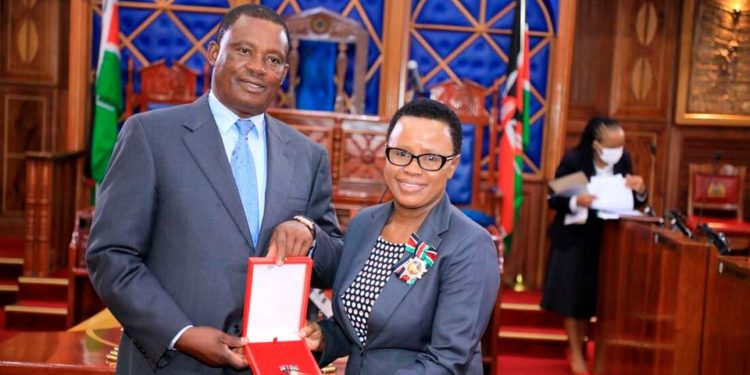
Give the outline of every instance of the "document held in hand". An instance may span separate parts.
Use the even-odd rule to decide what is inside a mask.
[[[550,188],[556,196],[571,197],[587,192],[588,179],[584,172],[579,171],[571,174],[566,175],[549,182],[548,184]]]
[[[306,257],[288,257],[283,265],[277,265],[274,258],[257,258],[251,257],[248,261],[248,266],[242,335],[248,338],[244,351],[253,373],[257,375],[278,374],[322,374],[304,340],[299,338],[298,332],[304,326],[312,267],[312,260]]]
[[[592,208],[602,211],[613,213],[619,213],[632,212],[634,208],[634,202],[632,190],[625,185],[625,178],[620,174],[612,176],[596,176],[592,177],[588,187],[589,192],[598,198],[593,201]]]

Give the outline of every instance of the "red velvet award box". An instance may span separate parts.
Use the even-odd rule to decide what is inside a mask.
[[[252,258],[248,259],[248,267],[243,322],[243,336],[247,337],[249,342],[243,348],[254,375],[298,374],[302,375],[321,374],[316,362],[303,340],[299,338],[298,332],[305,323],[305,319],[312,266],[312,261],[306,257],[288,257],[283,265],[277,265],[273,258]]]

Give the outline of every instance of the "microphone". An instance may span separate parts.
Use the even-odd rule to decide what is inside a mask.
[[[408,76],[409,82],[414,93],[413,98],[414,100],[420,97],[424,97],[424,89],[418,69],[418,63],[414,60],[409,60],[407,64]]]
[[[724,233],[715,231],[709,227],[706,223],[698,225],[698,228],[708,237],[709,243],[713,244],[717,249],[721,255],[730,255],[732,251],[730,247],[727,239]]]
[[[652,206],[648,203],[645,203],[643,210],[644,214],[650,217],[656,217],[656,213]],[[657,145],[655,143],[651,143],[649,147],[649,150],[653,157],[656,158],[657,149]],[[663,220],[660,220],[659,225],[663,225]]]
[[[693,233],[685,222],[685,219],[682,213],[676,210],[672,210],[668,216],[670,220],[671,225],[678,228],[686,237],[693,239],[694,235]]]

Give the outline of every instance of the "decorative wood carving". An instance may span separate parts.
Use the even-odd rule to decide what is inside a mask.
[[[343,227],[359,209],[377,203],[386,196],[382,173],[385,161],[385,154],[387,122],[380,117],[342,114],[325,112],[282,109],[269,109],[269,114],[289,124],[326,148],[330,159],[333,184],[333,203],[340,214],[339,218]]]
[[[65,266],[68,255],[68,248],[75,210],[77,188],[82,165],[83,152],[64,153],[30,152],[26,154],[26,182],[27,186],[26,199],[26,234],[24,275],[44,277]]]
[[[486,128],[491,136],[490,144],[494,144],[499,140],[495,123],[495,117],[486,110],[485,101],[487,89],[476,83],[468,80],[457,82],[448,80],[430,88],[430,97],[445,104],[455,112],[463,124],[474,124],[474,138],[473,162],[472,199],[471,208],[483,211],[490,216],[494,216],[498,203],[495,198],[495,186],[496,154],[497,148],[491,146],[487,158],[483,158],[482,151],[484,144],[483,138]],[[494,115],[497,111],[494,104],[492,109]]]
[[[618,2],[616,31],[613,50],[614,54],[612,62],[612,86],[609,115],[622,119],[633,117],[659,121],[666,121],[671,111],[670,102],[672,87],[675,51],[675,39],[679,9],[673,0],[626,0]]]
[[[306,40],[332,42],[338,45],[334,80],[336,88],[335,108],[336,112],[358,114],[364,113],[364,100],[366,79],[366,73],[369,37],[367,32],[356,22],[337,13],[318,7],[287,17],[285,21],[289,30],[291,41],[289,88],[282,99],[286,99],[286,103],[280,103],[281,107],[293,108],[296,101],[295,96],[300,61],[298,51],[299,41]],[[353,90],[352,95],[348,95],[344,89],[344,84],[348,62],[346,56],[348,45],[354,45],[353,78]]]
[[[0,5],[0,14],[4,18],[0,21],[3,31],[0,35],[0,43],[3,47],[3,57],[0,61],[0,81],[25,82],[33,81],[37,84],[53,85],[59,83],[61,76],[60,67],[65,66],[64,60],[67,52],[67,40],[63,40],[62,36],[66,35],[67,24],[59,14],[67,12],[67,2],[57,1],[40,1],[24,0],[22,1],[3,1]],[[61,54],[61,48],[66,50]]]
[[[123,116],[126,118],[133,114],[136,108],[142,111],[147,111],[150,104],[160,103],[173,104],[189,103],[195,100],[198,74],[178,62],[169,68],[164,61],[157,62],[140,70],[141,93],[134,93],[134,65],[132,59],[128,63],[128,80],[126,86],[126,106]],[[202,92],[207,91],[208,86],[204,85]]]

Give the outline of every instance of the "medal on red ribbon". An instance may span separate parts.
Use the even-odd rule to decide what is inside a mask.
[[[437,251],[423,241],[414,233],[410,237],[409,241],[405,245],[405,250],[413,256],[400,265],[395,271],[396,276],[407,283],[407,285],[412,285],[424,275],[434,264],[437,257]]]

